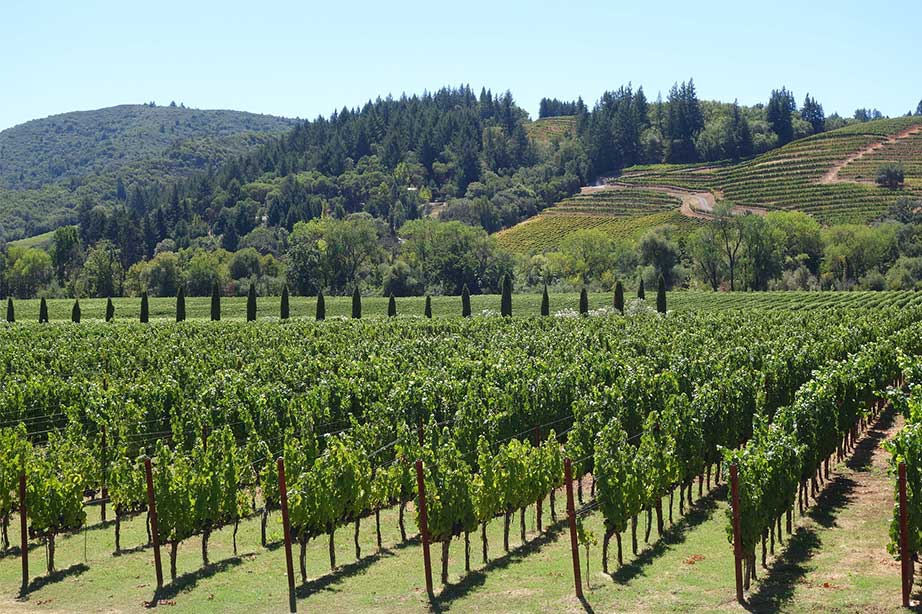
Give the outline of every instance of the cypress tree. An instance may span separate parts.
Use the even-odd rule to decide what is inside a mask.
[[[47,303],[45,297],[42,297],[40,302],[39,317],[39,323],[48,323],[49,320]]]
[[[549,316],[549,296],[547,286],[545,283],[544,286],[541,303],[541,316]]]
[[[510,275],[505,275],[502,280],[501,309],[501,315],[504,317],[512,317],[512,281]]]
[[[425,306],[424,313],[425,317],[431,319],[432,317],[431,297],[428,295],[426,295],[425,300]]]
[[[6,318],[7,322],[11,323],[15,323],[15,314],[14,305],[12,297],[8,297],[7,303]]]
[[[112,302],[111,297],[107,297],[107,301],[105,315],[105,321],[110,322],[114,317],[115,312],[114,305]]]
[[[581,315],[588,316],[589,309],[588,300],[588,296],[587,291],[585,287],[583,287],[580,292],[579,303],[579,312]]]
[[[323,296],[322,291],[318,290],[317,300],[316,307],[316,314],[315,318],[317,321],[321,321],[325,319],[325,301]]]
[[[81,309],[79,303],[79,299],[76,299],[74,304],[72,308],[72,312],[71,317],[73,323],[80,323],[81,319]]]
[[[462,317],[471,317],[471,313],[470,292],[466,283],[463,287],[461,296],[462,302]]]
[[[637,297],[642,300],[645,300],[645,295],[644,282],[641,278],[637,294]]]
[[[186,320],[186,314],[185,295],[184,286],[180,285],[177,291],[176,302],[176,312],[175,316],[176,322],[182,322]]]
[[[214,282],[211,300],[211,321],[220,321],[221,317],[221,308],[220,291],[218,283]]]
[[[614,308],[620,312],[623,316],[624,310],[624,292],[622,283],[619,280],[616,284],[614,294]]]
[[[657,300],[656,298],[657,306],[657,312],[665,314],[667,310],[666,303],[666,290],[664,278],[660,274],[658,281]]]
[[[141,296],[140,319],[140,323],[149,323],[149,302],[148,295],[147,291],[144,291]]]
[[[283,288],[281,297],[280,310],[280,319],[285,320],[289,319],[290,315],[289,300],[289,293],[287,283]]]
[[[361,295],[357,286],[356,286],[353,293],[352,298],[352,319],[360,319],[361,317],[362,306],[361,305]]]
[[[397,313],[396,302],[393,293],[391,293],[389,298],[388,305],[388,317],[396,317]]]
[[[247,321],[255,321],[257,314],[257,299],[255,286],[252,282],[249,287],[247,302]]]

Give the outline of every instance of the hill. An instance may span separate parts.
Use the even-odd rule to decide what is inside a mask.
[[[710,217],[714,204],[725,201],[738,209],[761,213],[773,210],[796,210],[808,213],[824,224],[851,223],[869,223],[883,215],[902,198],[922,197],[922,117],[914,116],[859,123],[794,141],[782,147],[739,163],[691,164],[677,165],[661,164],[629,167],[615,180],[594,188],[584,188],[580,195],[563,200],[532,219],[498,233],[499,244],[517,253],[553,250],[565,236],[585,228],[604,229],[619,238],[634,239],[650,228],[666,223],[677,225],[682,230],[694,228],[693,220]],[[874,181],[878,167],[887,163],[899,164],[904,168],[905,184],[902,190],[892,190],[876,185]]]
[[[84,198],[102,204],[130,198],[135,185],[148,191],[250,151],[266,142],[271,136],[288,130],[297,122],[288,119],[236,111],[191,109],[180,106],[123,105],[97,110],[62,114],[28,122],[0,132],[0,213],[6,238],[13,239],[33,235],[76,220],[75,208]]]

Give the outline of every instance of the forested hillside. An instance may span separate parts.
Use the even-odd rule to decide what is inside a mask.
[[[236,111],[191,109],[176,105],[156,106],[151,103],[143,105],[125,105],[91,111],[67,113],[33,121],[0,132],[0,218],[5,236],[10,239],[33,235],[76,220],[75,207],[84,200],[97,204],[125,203],[134,197],[134,190],[149,192],[159,186],[169,185],[178,178],[219,165],[264,143],[273,135],[289,130],[296,122],[287,119]]]

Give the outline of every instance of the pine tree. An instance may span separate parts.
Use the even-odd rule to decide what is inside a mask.
[[[544,284],[544,286],[541,303],[541,316],[549,316],[549,297],[548,293],[547,284]]]
[[[392,292],[389,297],[388,306],[388,317],[396,317],[397,313],[396,303],[395,298]]]
[[[42,297],[40,302],[39,317],[39,323],[48,323],[49,319],[47,303],[45,297]]]
[[[502,280],[501,309],[501,315],[504,317],[512,317],[512,281],[510,275],[505,275]]]
[[[247,302],[247,321],[255,321],[257,314],[257,299],[255,286],[252,282],[249,287]]]
[[[624,292],[622,283],[619,280],[616,284],[614,294],[614,308],[620,312],[623,316],[624,310]]]
[[[214,282],[211,300],[211,321],[220,321],[221,317],[221,304],[220,289],[218,283]]]
[[[641,278],[637,294],[637,297],[642,300],[645,300],[644,280]]]
[[[465,284],[462,289],[461,300],[462,298],[462,317],[471,317],[471,311],[470,292],[468,286]]]
[[[114,305],[111,299],[111,297],[107,297],[106,309],[105,314],[105,321],[109,322],[113,320],[115,312]]]
[[[76,299],[74,304],[72,308],[72,312],[71,317],[73,323],[80,323],[81,319],[81,309],[79,303],[79,299]]]
[[[289,292],[287,284],[284,285],[281,297],[280,310],[280,319],[285,320],[289,319],[290,315],[289,296]]]
[[[661,274],[658,281],[657,300],[657,312],[665,314],[666,312],[666,288],[664,279]]]
[[[7,322],[11,323],[15,323],[15,314],[14,305],[12,297],[8,297],[7,304],[6,318]]]
[[[140,319],[140,323],[149,323],[149,302],[148,295],[147,291],[144,291],[141,296]]]
[[[431,297],[428,295],[426,295],[425,300],[425,304],[424,313],[425,317],[431,319],[432,317]]]
[[[323,296],[322,291],[318,290],[315,319],[318,321],[321,321],[325,319],[325,301]]]
[[[185,321],[186,317],[185,294],[184,286],[180,285],[177,291],[176,302],[176,322],[181,322]]]
[[[587,316],[589,311],[588,298],[587,290],[584,286],[580,291],[579,304],[579,313],[582,315]]]
[[[361,299],[361,295],[357,286],[356,286],[353,293],[352,298],[352,319],[360,319],[362,310]]]

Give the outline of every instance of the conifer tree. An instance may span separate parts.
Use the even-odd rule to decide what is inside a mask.
[[[221,317],[221,305],[220,290],[217,281],[213,286],[211,301],[211,321],[220,321]]]
[[[388,317],[396,317],[397,313],[396,303],[395,298],[392,292],[389,297],[388,306]]]
[[[105,321],[109,322],[113,320],[115,312],[114,305],[111,299],[111,297],[107,297],[106,309],[105,314]]]
[[[281,297],[280,310],[280,319],[285,320],[289,319],[290,315],[289,297],[289,293],[287,283],[283,288]]]
[[[73,323],[80,323],[81,319],[81,309],[79,303],[79,299],[76,299],[74,304],[72,308],[72,312],[71,317]]]
[[[502,282],[501,307],[501,315],[504,317],[512,317],[512,281],[510,275],[504,275]]]
[[[624,313],[624,292],[622,283],[618,281],[615,288],[614,295],[614,308],[622,314]]]
[[[11,323],[15,323],[15,312],[14,305],[12,297],[8,297],[7,303],[6,318],[7,322]]]
[[[45,297],[42,297],[40,302],[39,317],[39,323],[48,323],[49,320],[47,303]]]
[[[353,293],[352,298],[352,319],[360,319],[362,310],[361,299],[361,295],[357,286],[356,286]]]
[[[638,288],[637,297],[642,300],[645,300],[644,280],[641,277],[640,283]]]
[[[541,316],[549,316],[549,298],[547,284],[544,284],[544,286],[541,303]]]
[[[176,322],[181,322],[185,321],[186,317],[185,295],[184,286],[181,284],[177,291],[176,302]]]
[[[471,317],[471,311],[470,292],[466,283],[462,289],[461,300],[462,298],[462,317]]]
[[[658,281],[657,300],[657,312],[665,314],[666,312],[666,290],[664,278],[661,274]]]
[[[149,302],[148,295],[147,291],[144,291],[141,296],[140,319],[140,323],[149,323]]]
[[[589,311],[588,298],[587,290],[584,286],[580,291],[579,304],[579,313],[582,315],[587,316]]]
[[[321,321],[325,319],[325,301],[323,296],[322,291],[318,290],[315,319],[318,321]]]
[[[247,302],[247,321],[255,321],[257,314],[257,299],[255,286],[252,282],[249,287]]]
[[[425,304],[424,313],[425,317],[431,319],[432,317],[431,297],[428,295],[426,295],[425,300]]]

